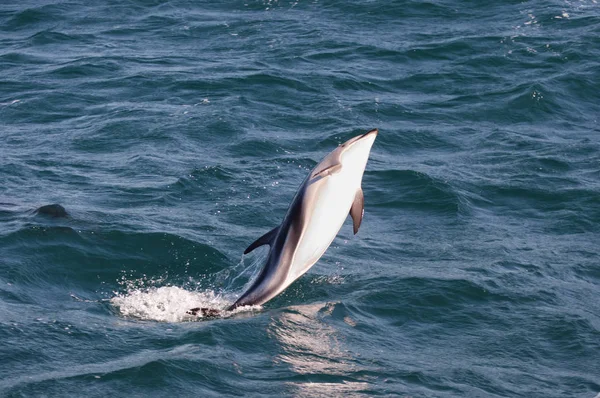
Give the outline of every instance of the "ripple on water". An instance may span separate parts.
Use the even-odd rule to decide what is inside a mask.
[[[455,216],[468,212],[468,201],[449,183],[430,176],[421,172],[410,170],[383,170],[368,173],[372,187],[369,196],[369,206],[396,208],[405,208]]]

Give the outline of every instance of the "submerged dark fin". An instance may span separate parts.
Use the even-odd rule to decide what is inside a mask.
[[[357,233],[361,224],[364,212],[364,199],[363,192],[360,187],[356,193],[354,201],[350,210],[350,214],[353,220],[353,229],[355,235]]]
[[[276,227],[260,237],[249,246],[248,247],[244,252],[244,254],[248,254],[249,253],[258,247],[263,246],[261,245],[269,244],[269,246],[276,236],[279,230],[279,226]]]
[[[193,315],[197,315],[198,313],[201,309],[200,307],[195,307],[197,308],[193,308],[187,311],[186,310],[186,314]]]
[[[36,214],[43,215],[54,218],[64,218],[69,216],[69,215],[65,208],[59,204],[52,204],[46,205],[40,207],[36,210]]]
[[[197,307],[186,311],[187,314],[192,315],[198,315],[199,312],[204,317],[216,317],[221,315],[221,310],[208,308],[203,308]]]

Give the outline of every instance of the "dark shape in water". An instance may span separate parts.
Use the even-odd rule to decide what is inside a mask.
[[[46,205],[40,207],[36,210],[36,214],[42,215],[54,218],[61,218],[68,217],[69,215],[64,207],[59,204],[52,204]]]
[[[188,314],[193,315],[198,315],[198,313],[201,313],[203,317],[216,317],[221,315],[221,311],[217,309],[203,308],[198,307],[191,309],[185,312]]]

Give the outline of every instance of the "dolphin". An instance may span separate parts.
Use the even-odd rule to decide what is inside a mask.
[[[271,230],[252,243],[243,253],[246,254],[263,245],[271,246],[266,262],[260,273],[250,286],[226,311],[230,311],[242,306],[253,305],[262,305],[279,294],[311,268],[325,252],[337,235],[348,215],[352,216],[354,235],[358,232],[364,213],[364,200],[361,184],[363,175],[371,149],[379,130],[375,129],[361,135],[357,136],[340,145],[323,159],[309,174],[300,186],[281,224]],[[206,316],[215,316],[219,314],[218,310],[203,308],[195,308],[187,312],[196,315],[199,311]]]

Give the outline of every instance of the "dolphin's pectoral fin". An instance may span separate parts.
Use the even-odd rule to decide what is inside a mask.
[[[350,215],[353,220],[353,229],[355,235],[357,233],[361,224],[364,212],[364,199],[363,192],[361,188],[359,188],[356,193],[354,201],[350,210]]]
[[[258,247],[262,246],[263,245],[268,244],[270,245],[271,243],[275,238],[279,230],[279,226],[276,227],[260,237],[249,246],[248,247],[244,252],[244,254],[248,254],[249,253]]]

